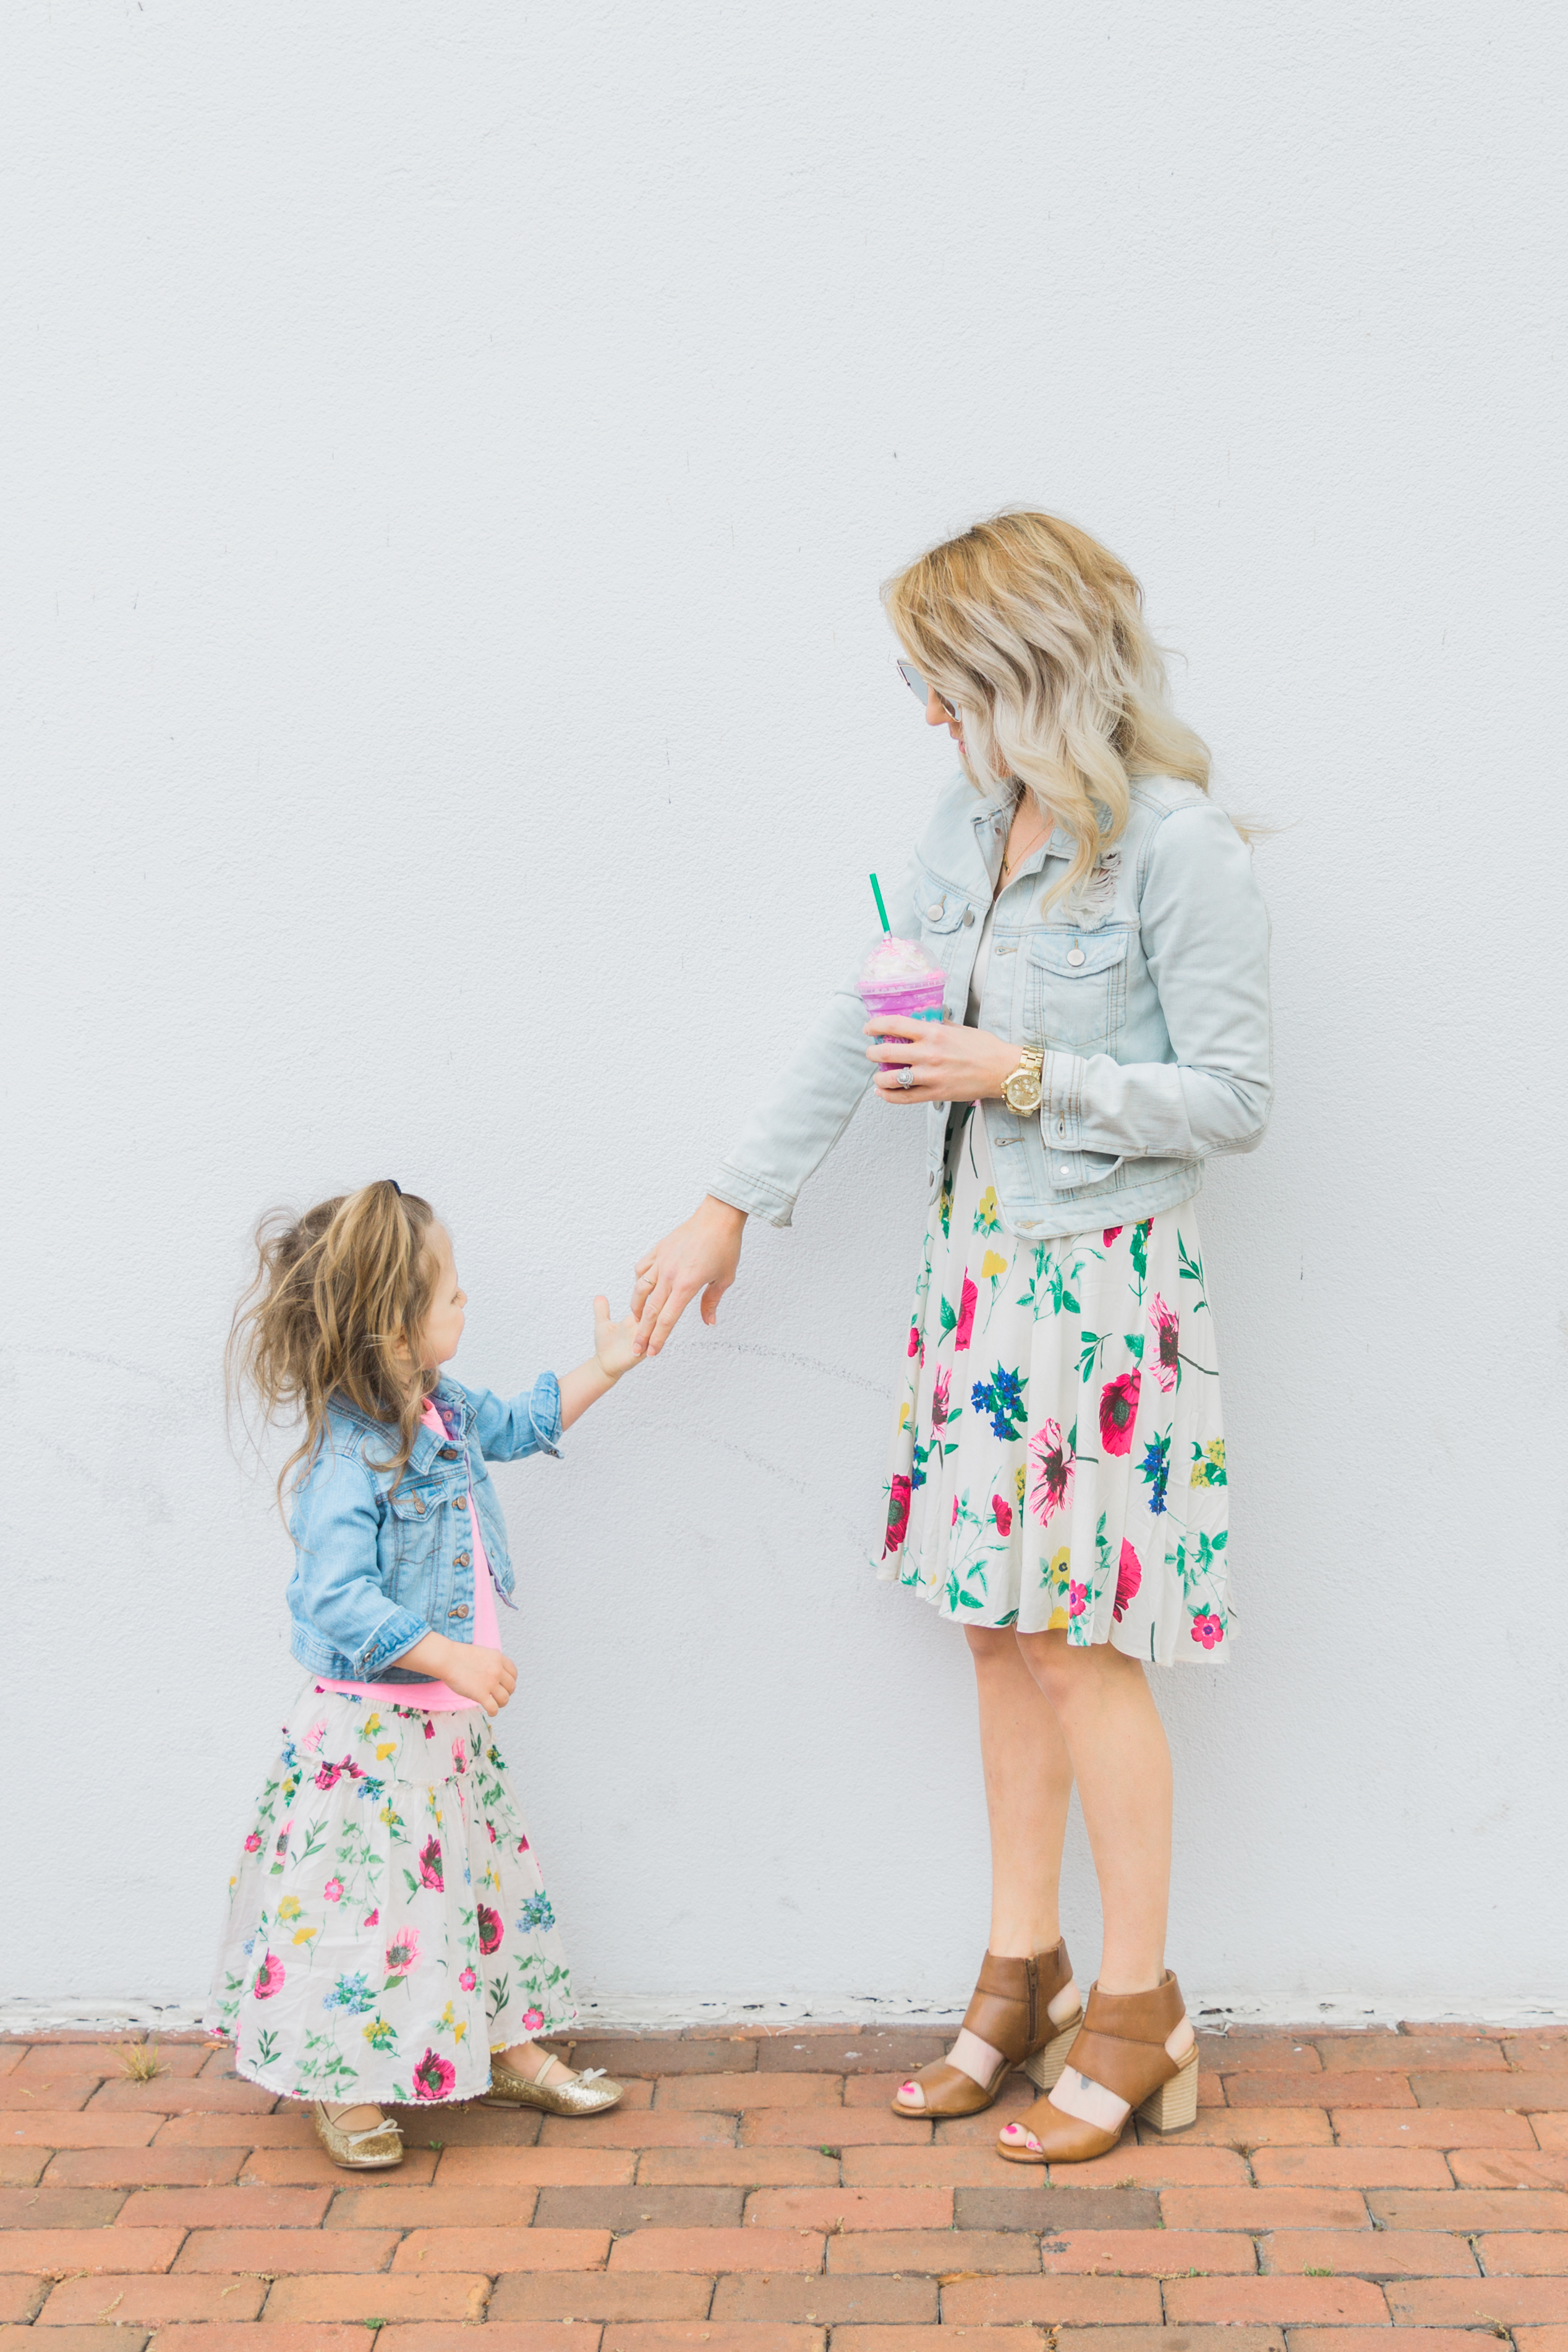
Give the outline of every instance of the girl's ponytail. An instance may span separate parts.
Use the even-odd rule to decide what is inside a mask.
[[[257,1271],[235,1314],[226,1352],[226,1388],[231,1406],[248,1394],[259,1402],[264,1427],[281,1421],[301,1424],[300,1441],[283,1465],[277,1483],[279,1505],[289,1473],[313,1457],[327,1433],[328,1403],[338,1396],[396,1435],[395,1449],[381,1467],[401,1471],[409,1458],[428,1384],[417,1363],[417,1341],[430,1310],[437,1265],[426,1242],[435,1214],[429,1203],[387,1178],[321,1203],[298,1217],[280,1210],[263,1218],[256,1232]]]

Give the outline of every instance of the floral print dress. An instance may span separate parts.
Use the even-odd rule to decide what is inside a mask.
[[[880,1570],[964,1625],[1065,1632],[1071,1645],[1104,1642],[1147,1661],[1223,1661],[1228,1654],[1226,1469],[1214,1329],[1193,1202],[1135,1223],[1034,1244],[1003,1226],[981,1119],[970,1116],[927,1228],[889,1463],[887,1528]]]
[[[571,2026],[577,2017],[551,1903],[489,1717],[477,1706],[440,1714],[331,1691],[312,1677],[290,1714],[229,1886],[229,1908],[206,2022],[235,2040],[237,2071],[280,2095],[378,2104],[470,2099],[489,2088],[490,2050]]]

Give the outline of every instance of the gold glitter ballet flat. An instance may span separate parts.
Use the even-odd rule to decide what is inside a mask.
[[[330,2116],[323,2102],[312,2102],[312,2119],[316,2135],[333,2162],[345,2168],[384,2168],[402,2164],[404,2151],[399,2124],[382,2115],[374,2127],[350,2132]]]
[[[482,2104],[539,2108],[554,2115],[579,2116],[605,2112],[616,2106],[625,2095],[624,2087],[600,2069],[590,2069],[547,2083],[536,2077],[531,2078],[508,2066],[499,2054],[491,2060],[491,2082]],[[542,2053],[539,2073],[542,2076],[552,2063],[552,2053]]]

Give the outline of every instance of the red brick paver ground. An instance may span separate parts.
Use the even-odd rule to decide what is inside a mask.
[[[392,2175],[343,2175],[324,2158],[304,2113],[235,2078],[227,2052],[190,2036],[163,2042],[153,2081],[129,2078],[126,2043],[84,2035],[0,2040],[0,2346],[53,2352],[1375,2352],[1406,2333],[1405,2352],[1568,2352],[1568,2032],[1412,2027],[1408,2032],[1241,2032],[1205,2041],[1198,2125],[1167,2141],[1140,2126],[1106,2158],[1049,2176],[1002,2163],[991,2147],[1001,2119],[1032,2095],[1019,2078],[994,2114],[949,2125],[905,2124],[886,2108],[898,2080],[946,2046],[937,2032],[795,2030],[598,2039],[563,2053],[625,2078],[632,2095],[615,2115],[584,2123],[472,2107],[404,2110],[408,2157]]]

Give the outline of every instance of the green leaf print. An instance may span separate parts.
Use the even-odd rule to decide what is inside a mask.
[[[1103,1351],[1109,1340],[1110,1334],[1101,1334],[1085,1329],[1080,1339],[1079,1370],[1082,1381],[1087,1384],[1099,1369]]]
[[[1204,1272],[1201,1257],[1189,1253],[1184,1238],[1177,1234],[1180,1265],[1180,1278],[1192,1281],[1197,1285],[1199,1296],[1193,1310],[1194,1314],[1205,1310],[1207,1306]]]
[[[1123,1334],[1125,1345],[1135,1361],[1141,1363],[1142,1359],[1144,1349],[1144,1336],[1140,1333]]]
[[[941,1335],[944,1338],[956,1329],[957,1316],[949,1300],[944,1295],[940,1301]]]
[[[997,1621],[997,1630],[1004,1630],[1013,1627],[1016,1623],[1018,1613],[1017,1609],[1009,1612]]]

